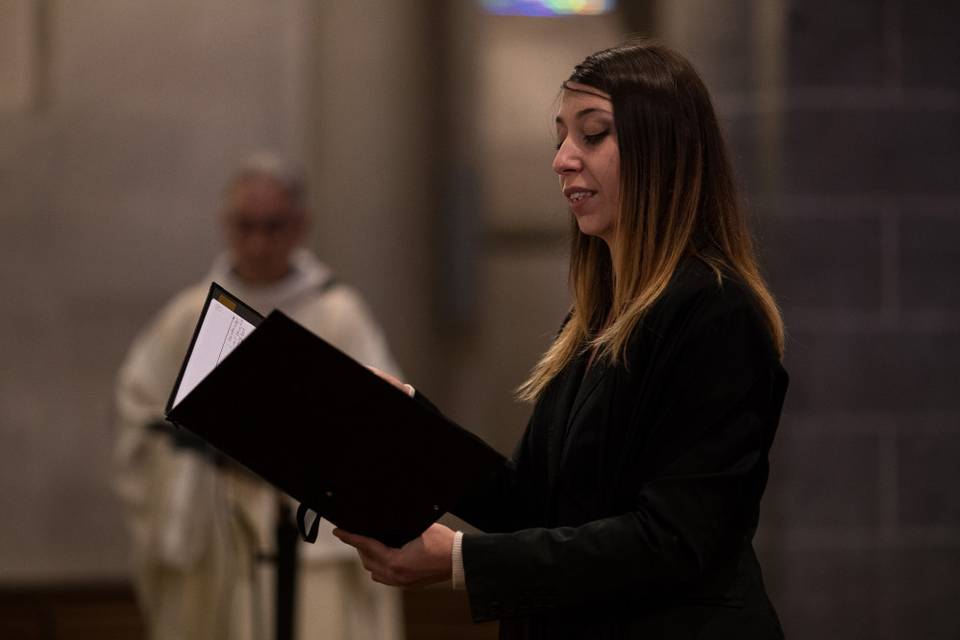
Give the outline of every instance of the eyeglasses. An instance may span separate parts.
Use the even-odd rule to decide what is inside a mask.
[[[235,233],[242,235],[253,235],[258,233],[269,236],[279,234],[291,225],[292,221],[289,217],[276,217],[260,219],[255,219],[239,216],[229,217],[228,224]]]

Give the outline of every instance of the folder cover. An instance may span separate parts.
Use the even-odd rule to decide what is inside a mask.
[[[457,425],[427,404],[408,396],[279,311],[273,311],[238,343],[200,382],[174,402],[212,299],[237,301],[214,282],[168,407],[167,420],[191,431],[216,448],[339,527],[398,547],[418,536],[452,506],[472,485],[501,467],[505,458],[475,435]]]

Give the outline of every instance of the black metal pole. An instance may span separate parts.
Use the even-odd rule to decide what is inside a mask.
[[[280,499],[276,529],[276,640],[294,640],[297,565],[298,530],[293,520],[292,511],[285,499]]]

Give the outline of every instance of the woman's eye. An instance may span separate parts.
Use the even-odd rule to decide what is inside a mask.
[[[609,134],[609,130],[605,130],[595,134],[584,134],[584,139],[586,143],[590,145],[594,145],[598,144]]]

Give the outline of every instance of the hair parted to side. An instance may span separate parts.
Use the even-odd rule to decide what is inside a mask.
[[[681,55],[664,46],[646,41],[639,41],[593,53],[577,66],[567,81],[597,88],[611,96],[620,160],[620,205],[614,237],[618,264],[614,265],[603,239],[582,234],[571,216],[572,242],[569,275],[573,304],[569,320],[517,393],[520,400],[535,401],[553,378],[574,358],[586,349],[596,349],[596,357],[615,365],[622,356],[633,328],[664,292],[683,256],[694,256],[711,266],[719,280],[725,275],[741,279],[754,293],[778,353],[783,356],[784,330],[779,308],[761,276],[720,128],[707,89],[691,64]]]

